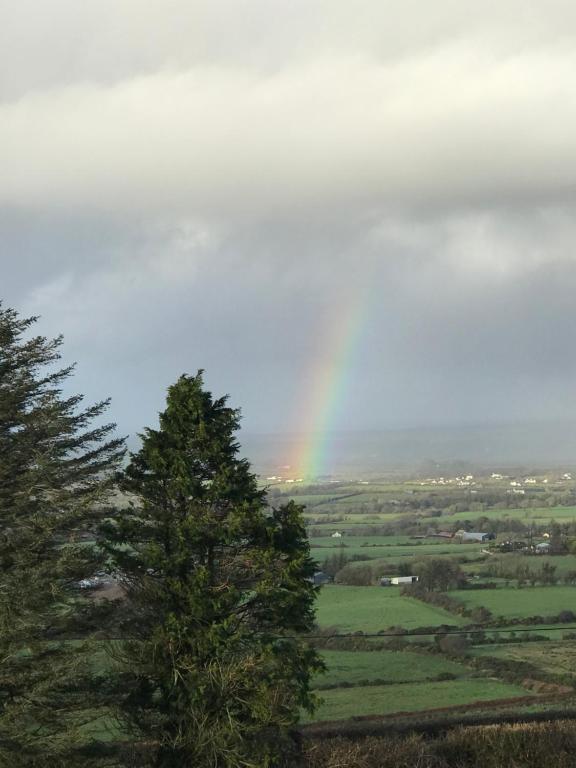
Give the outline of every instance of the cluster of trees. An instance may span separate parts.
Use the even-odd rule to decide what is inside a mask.
[[[509,580],[515,580],[520,587],[529,584],[532,586],[539,584],[546,586],[556,585],[560,579],[556,566],[546,561],[539,564],[538,567],[533,567],[530,562],[523,561],[509,563],[502,559],[492,562],[487,563],[482,569],[482,575],[490,577],[501,578]],[[576,572],[572,570],[564,574],[563,579],[566,584],[570,584],[576,582]]]
[[[466,581],[466,577],[458,563],[451,559],[447,559],[430,557],[426,557],[415,561],[412,566],[413,575],[418,576],[418,585],[419,589],[425,592],[445,592],[451,589],[456,589],[464,585]]]
[[[108,401],[84,407],[81,397],[63,393],[72,368],[59,368],[61,338],[51,340],[31,334],[35,320],[0,307],[0,767],[114,766],[131,764],[128,750],[105,749],[98,728],[113,722],[121,738],[147,747],[138,759],[137,765],[271,768],[289,763],[296,745],[290,733],[301,708],[314,708],[310,677],[322,664],[303,638],[313,625],[314,572],[300,507],[292,503],[270,508],[235,440],[240,414],[204,389],[202,374],[183,376],[171,387],[158,429],[145,429],[138,452],[125,461],[124,440],[115,436],[115,425],[104,422]],[[100,569],[108,572],[122,593],[116,600],[98,600],[77,587]],[[114,507],[118,488],[130,495],[130,506]]]

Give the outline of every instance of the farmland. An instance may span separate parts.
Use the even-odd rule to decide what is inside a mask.
[[[461,624],[463,619],[454,616],[443,610],[425,605],[412,598],[401,595],[397,589],[385,589],[375,586],[361,587],[328,585],[322,590],[318,600],[317,621],[320,627],[332,627],[341,632],[356,632],[375,633],[393,626],[400,626],[406,629],[413,629],[424,626],[439,626],[447,624]]]
[[[464,677],[468,674],[467,668],[454,661],[438,656],[410,651],[336,651],[324,650],[321,655],[327,666],[327,671],[318,677],[317,684],[324,688],[346,683],[360,684],[367,681],[379,680],[389,683],[425,682],[446,674],[455,678]]]
[[[276,486],[273,490],[275,501],[290,498],[306,505],[305,514],[313,557],[333,581],[320,589],[316,617],[320,647],[328,671],[313,681],[323,702],[313,718],[317,721],[430,710],[446,707],[478,707],[480,702],[507,702],[505,706],[536,707],[542,690],[566,697],[571,688],[576,617],[576,487],[568,475],[550,474],[529,485],[519,478],[434,479],[413,478],[300,487]],[[416,572],[427,562],[460,570],[460,582],[443,591],[379,585],[380,579]],[[481,531],[491,535],[484,541],[463,541],[460,531]],[[536,556],[536,545],[543,543],[551,552]],[[506,541],[514,541],[514,551],[506,551]]]
[[[365,686],[327,691],[322,693],[323,702],[314,718],[318,720],[331,720],[349,717],[351,712],[358,716],[404,712],[414,712],[450,706],[467,705],[482,701],[491,701],[526,696],[526,691],[519,686],[491,680],[465,679],[440,682],[432,682],[379,686]]]
[[[541,615],[551,615],[570,610],[576,611],[576,586],[550,586],[548,587],[526,587],[521,589],[506,587],[488,590],[474,591],[463,590],[454,592],[453,596],[472,607],[484,606],[495,615],[510,618],[520,618]]]

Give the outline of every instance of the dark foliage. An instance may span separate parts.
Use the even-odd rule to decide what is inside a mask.
[[[239,447],[234,437],[239,425],[239,412],[228,407],[225,398],[215,399],[204,389],[201,371],[195,377],[183,376],[169,390],[166,409],[160,416],[160,429],[144,431],[141,450],[133,456],[126,472],[125,486],[135,499],[133,507],[107,527],[108,548],[129,589],[124,630],[129,640],[119,657],[126,667],[122,717],[136,738],[150,738],[159,745],[153,764],[164,767],[189,765],[218,768],[279,766],[294,746],[290,733],[301,708],[313,708],[314,700],[309,689],[311,673],[321,666],[315,651],[298,635],[313,628],[315,589],[310,581],[316,566],[311,559],[300,507],[292,503],[270,509],[246,460],[238,457]]]
[[[94,708],[103,702],[88,664],[89,645],[68,642],[71,637],[88,637],[103,618],[101,609],[79,595],[77,580],[91,576],[102,564],[89,542],[101,520],[124,449],[122,440],[110,438],[115,426],[101,423],[107,401],[83,409],[81,396],[64,396],[62,388],[73,369],[59,367],[61,338],[51,340],[30,334],[36,318],[21,319],[14,310],[0,308],[0,741],[0,765],[15,766],[89,765],[86,761],[75,762],[74,753],[82,727],[99,713]]]

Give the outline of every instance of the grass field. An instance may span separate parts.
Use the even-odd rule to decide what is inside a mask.
[[[333,685],[345,682],[356,684],[362,681],[379,679],[392,683],[427,681],[443,673],[448,673],[460,678],[469,674],[469,670],[462,665],[438,655],[419,653],[408,651],[322,651],[322,656],[327,666],[327,672],[317,677],[315,681],[316,685]]]
[[[547,674],[576,678],[576,644],[573,640],[566,642],[530,643],[495,647],[484,646],[474,649],[474,656],[489,656],[523,662],[528,662],[536,666],[542,673],[542,679],[546,679]]]
[[[309,520],[314,520],[312,527],[328,531],[335,530],[348,530],[360,527],[368,527],[372,525],[376,526],[381,525],[395,521],[404,514],[400,512],[384,513],[376,515],[374,514],[351,514],[345,515],[331,507],[330,514],[325,517],[341,517],[342,519],[337,522],[330,522],[330,520],[322,520],[321,516],[316,514],[309,514],[304,516]]]
[[[548,555],[529,556],[519,553],[495,554],[486,559],[486,565],[494,566],[500,562],[509,572],[513,572],[517,565],[527,566],[533,571],[538,571],[545,563],[555,567],[557,575],[561,576],[569,571],[576,571],[576,555],[570,554],[566,555],[546,556]],[[476,564],[472,566],[464,566],[464,570],[471,572],[476,572],[483,567]]]
[[[412,544],[398,545],[391,544],[387,545],[381,545],[377,548],[383,550],[391,557],[397,556],[406,557],[417,557],[421,555],[431,555],[450,554],[454,556],[460,556],[465,555],[469,552],[480,551],[480,545],[458,545],[450,542],[428,543],[423,544],[417,542]],[[352,542],[352,536],[346,540],[347,546],[343,547],[342,551],[347,554],[350,554],[352,550],[368,553],[372,550],[378,547],[364,546],[355,546]],[[332,550],[340,551],[340,546],[335,546]],[[311,539],[312,546],[316,545],[316,539]]]
[[[344,536],[341,538],[333,538],[330,535],[314,537],[310,540],[313,547],[325,547],[333,549],[340,549],[341,547],[346,550],[352,547],[362,547],[371,548],[376,546],[380,547],[399,546],[418,546],[418,541],[412,541],[406,536],[388,536],[378,535]],[[333,523],[335,530],[338,530],[338,525]]]
[[[408,546],[359,546],[349,545],[341,550],[339,547],[314,547],[316,540],[311,538],[311,553],[314,559],[321,562],[328,557],[341,552],[349,557],[358,556],[371,560],[381,560],[385,562],[401,562],[407,559],[430,556],[437,557],[448,556],[453,557],[464,556],[468,557],[481,556],[481,551],[478,546],[460,547],[449,544],[424,544]]]
[[[317,622],[322,627],[335,627],[341,632],[377,632],[394,625],[410,629],[425,626],[438,626],[443,624],[456,625],[464,623],[462,619],[445,611],[401,595],[396,587],[354,587],[328,585],[321,590],[317,605]]]
[[[409,554],[391,556],[386,553],[384,558],[379,558],[371,559],[369,563],[377,576],[386,576],[390,575],[389,570],[389,566],[403,563],[416,557],[415,554],[412,558]],[[466,555],[471,561],[475,558],[481,561],[486,557],[478,550],[469,550]],[[440,553],[432,555],[440,559],[450,559],[454,556],[450,553],[443,554]],[[358,562],[359,567],[364,563]],[[429,552],[427,555],[422,556],[431,556]]]
[[[474,512],[470,511],[451,514],[442,516],[441,521],[473,520],[483,517],[490,519],[504,520],[507,518],[512,518],[518,520],[538,523],[539,522],[547,522],[551,520],[564,521],[571,519],[576,519],[576,506],[555,506],[555,507],[519,508],[501,509],[497,508],[493,508],[480,512]]]
[[[378,686],[360,686],[351,688],[322,691],[321,696],[323,702],[313,717],[314,721],[325,720],[334,720],[356,716],[379,714],[389,714],[405,711],[421,711],[435,708],[471,704],[477,702],[526,696],[528,692],[519,686],[490,679],[469,678],[438,682],[413,683]]]
[[[540,615],[547,616],[555,615],[564,610],[571,610],[576,612],[576,586],[548,586],[546,587],[526,587],[519,589],[513,587],[484,590],[463,590],[451,592],[451,596],[460,600],[471,608],[482,606],[487,608],[496,616],[502,616],[512,618],[517,618]]]
[[[388,548],[384,547],[350,547],[342,551],[349,557],[361,556],[363,560],[368,560],[385,559],[389,553]],[[327,558],[338,554],[339,548],[320,548],[312,547],[311,552],[311,556],[321,564]],[[394,556],[398,558],[401,556]]]

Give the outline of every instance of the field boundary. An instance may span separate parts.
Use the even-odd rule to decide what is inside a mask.
[[[303,739],[324,739],[338,737],[353,738],[411,733],[419,733],[433,736],[460,726],[479,726],[564,720],[576,720],[576,705],[568,708],[525,713],[511,712],[502,712],[466,717],[467,713],[488,707],[513,707],[521,705],[555,702],[571,694],[557,694],[550,696],[529,696],[478,702],[463,706],[438,708],[413,712],[399,712],[387,715],[369,715],[302,725],[298,729]],[[453,717],[429,717],[427,716],[453,712]]]

